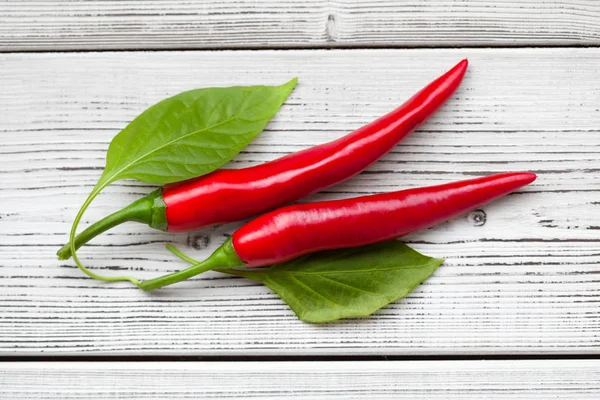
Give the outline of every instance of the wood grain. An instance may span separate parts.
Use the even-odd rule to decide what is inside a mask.
[[[6,355],[89,354],[277,355],[340,354],[597,354],[600,346],[599,268],[600,258],[600,109],[600,49],[501,49],[178,52],[11,54],[0,55],[0,178],[0,352]],[[66,239],[73,216],[102,171],[106,147],[113,136],[146,107],[167,96],[196,87],[240,84],[276,84],[298,75],[301,82],[268,129],[229,166],[235,168],[256,164],[342,135],[382,115],[467,55],[472,64],[458,93],[428,123],[365,173],[309,199],[339,198],[438,183],[507,170],[529,170],[539,173],[539,180],[523,190],[473,213],[406,239],[416,248],[430,255],[448,258],[446,263],[410,296],[368,318],[321,326],[303,324],[273,293],[251,281],[213,273],[149,295],[124,284],[105,284],[87,278],[69,262],[58,262],[53,254]],[[80,252],[87,265],[107,274],[125,270],[144,279],[183,267],[162,246],[170,240],[200,259],[216,247],[240,224],[231,224],[188,234],[170,235],[132,224],[117,228]],[[125,180],[106,189],[83,219],[88,224],[153,189],[147,185]]]
[[[595,0],[559,1],[534,0],[501,2],[491,0],[409,0],[400,2],[392,0],[281,1],[231,0],[176,0],[115,1],[97,0],[83,2],[67,0],[11,0],[0,3],[0,51],[79,50],[104,49],[165,49],[309,47],[405,46],[473,46],[600,45],[600,4]]]
[[[600,373],[600,360],[536,360],[532,361],[396,361],[374,362],[247,362],[235,363],[213,362],[109,363],[101,362],[55,363],[22,363],[0,364],[0,399],[167,399],[209,399],[213,398],[258,399],[287,398],[292,399],[482,399],[597,399],[600,395],[600,385],[597,378]]]

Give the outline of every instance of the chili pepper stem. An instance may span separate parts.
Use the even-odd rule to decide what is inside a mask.
[[[124,281],[128,281],[137,286],[139,286],[139,282],[136,278],[128,276],[122,276],[108,277],[97,274],[87,269],[80,261],[76,254],[76,251],[74,243],[74,239],[77,227],[86,209],[105,186],[106,182],[99,181],[85,201],[77,214],[73,223],[70,233],[70,242],[69,244],[73,259],[80,270],[90,277],[99,280],[109,282]]]
[[[75,237],[75,249],[78,249],[95,237],[112,228],[125,222],[132,221],[144,223],[158,229],[166,230],[166,220],[164,219],[164,203],[162,199],[160,190],[156,190],[148,195],[132,203],[128,206],[112,214],[93,224]],[[60,249],[57,254],[59,260],[67,260],[72,256],[71,249],[71,243],[69,242]],[[163,217],[161,222],[161,215]]]
[[[138,287],[144,291],[148,291],[164,287],[176,283],[205,272],[215,269],[218,265],[213,262],[209,259],[202,262],[195,264],[189,268],[157,278],[140,282]]]
[[[200,261],[192,258],[187,255],[181,251],[175,246],[169,243],[164,247],[168,248],[166,249],[176,256],[182,260],[192,265],[200,263]]]
[[[176,283],[210,270],[228,269],[238,267],[245,267],[244,262],[240,260],[235,251],[231,239],[228,239],[225,243],[216,250],[206,260],[200,261],[195,260],[185,255],[174,246],[169,244],[165,247],[178,257],[194,265],[186,269],[156,278],[144,281],[136,285],[141,289],[147,291],[156,289]]]

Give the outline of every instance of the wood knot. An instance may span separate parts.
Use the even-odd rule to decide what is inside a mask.
[[[192,233],[188,235],[187,240],[187,245],[190,247],[194,248],[196,250],[201,250],[207,248],[210,243],[210,236],[205,234],[196,233],[196,234]]]
[[[337,27],[336,23],[336,19],[335,15],[331,14],[329,14],[327,19],[326,26],[326,40],[329,42],[336,42],[338,39]]]
[[[483,210],[479,209],[471,212],[467,215],[467,220],[474,226],[482,226],[486,223],[487,217],[486,213]]]

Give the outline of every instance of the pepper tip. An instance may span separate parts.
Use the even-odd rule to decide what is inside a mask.
[[[521,184],[523,186],[527,185],[531,183],[537,179],[537,175],[535,173],[529,172],[517,172],[512,175],[515,176]]]
[[[527,176],[527,179],[528,183],[531,183],[537,179],[537,175],[534,173],[528,172],[523,173]]]
[[[468,59],[465,58],[459,62],[451,69],[444,75],[446,77],[451,76],[458,82],[460,82],[465,74],[468,66]]]

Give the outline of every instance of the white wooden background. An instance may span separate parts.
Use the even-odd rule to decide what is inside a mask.
[[[432,46],[549,45],[600,45],[600,4],[595,0],[513,0],[509,1],[477,0],[218,0],[87,0],[10,0],[0,4],[0,49],[11,51],[16,50],[147,49],[195,48],[336,47],[376,46],[383,47]]]
[[[598,398],[600,331],[600,69],[600,4],[592,0],[500,2],[485,0],[289,2],[109,1],[9,1],[0,3],[0,241],[0,357],[9,361],[67,355],[84,360],[99,355],[142,357],[150,363],[5,363],[0,366],[0,398],[84,398],[245,397],[347,398],[398,397]],[[468,73],[453,99],[424,126],[366,172],[307,200],[338,198],[443,182],[507,170],[530,170],[540,175],[534,185],[452,222],[406,238],[414,247],[430,255],[448,258],[446,263],[411,295],[368,318],[318,326],[303,324],[267,289],[250,281],[213,273],[156,293],[143,293],[124,284],[105,284],[84,277],[70,262],[58,262],[53,254],[66,239],[72,217],[102,171],[105,152],[111,138],[144,108],[165,97],[193,87],[241,84],[276,84],[298,75],[299,85],[265,132],[229,165],[234,168],[256,164],[342,135],[383,114],[466,56],[471,61]],[[102,236],[80,251],[85,262],[102,273],[131,272],[144,279],[183,267],[162,247],[168,240],[203,258],[240,224],[232,224],[188,234],[165,234],[131,223]],[[94,204],[84,219],[89,223],[153,189],[131,181],[111,186]],[[327,362],[326,356],[446,357],[445,361]],[[230,357],[320,357],[318,361],[256,364],[225,361]],[[152,363],[159,356],[212,356],[222,363]],[[474,359],[503,357],[483,365]],[[273,381],[251,371],[264,371],[274,376]],[[239,375],[225,379],[224,370]],[[90,50],[129,50],[81,53]]]
[[[378,399],[460,399],[481,398],[480,394],[485,393],[485,399],[546,399],[555,398],[596,399],[600,384],[597,378],[600,373],[600,366],[593,360],[539,360],[535,361],[445,361],[378,362],[368,361],[350,363],[344,362],[330,362],[325,369],[322,362],[292,362],[190,363],[186,362],[152,363],[145,362],[127,363],[22,363],[0,366],[0,397],[8,399],[84,399],[107,398],[134,399],[208,399],[221,398],[244,399]]]

